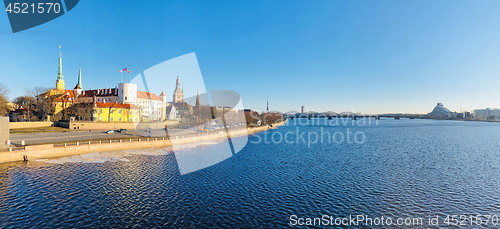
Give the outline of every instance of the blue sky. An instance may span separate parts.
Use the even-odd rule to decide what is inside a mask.
[[[79,1],[81,2],[64,16],[34,28],[12,35],[6,12],[0,14],[0,82],[10,88],[10,99],[22,95],[23,89],[37,86],[54,87],[57,74],[58,45],[63,46],[63,71],[68,90],[76,84],[79,63],[81,63],[84,88],[113,87],[121,80],[117,70],[126,67],[137,73],[169,59],[195,52],[206,88],[232,90],[240,94],[245,107],[264,111],[268,95],[271,110],[298,111],[303,104],[307,110],[323,111],[375,113],[396,112],[429,113],[438,101],[455,111],[489,107],[500,107],[500,29],[500,1],[336,1],[332,0],[216,1]],[[166,94],[170,95],[175,86],[173,81],[167,87]]]

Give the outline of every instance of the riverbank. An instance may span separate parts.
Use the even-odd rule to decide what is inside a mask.
[[[211,134],[204,133],[193,136],[177,137],[171,139],[159,138],[144,138],[130,139],[127,141],[122,139],[118,140],[103,140],[95,144],[83,142],[82,143],[78,142],[73,145],[69,145],[65,144],[61,146],[50,144],[27,146],[22,150],[0,152],[0,163],[9,162],[22,161],[26,158],[29,160],[62,157],[90,153],[106,151],[114,151],[130,149],[152,148],[161,147],[168,147],[174,145],[186,144],[207,141],[212,141],[228,137],[228,133],[220,132],[219,133]],[[250,128],[233,131],[229,131],[229,137],[234,138],[235,137],[247,135],[267,130],[273,127],[262,126],[260,127]],[[280,126],[286,123],[286,120],[280,123],[273,124],[274,127]]]

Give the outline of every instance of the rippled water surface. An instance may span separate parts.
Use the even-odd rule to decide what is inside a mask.
[[[288,226],[290,214],[302,217],[320,217],[325,214],[337,217],[362,214],[374,217],[426,217],[430,215],[465,214],[500,214],[500,125],[496,123],[464,122],[428,120],[398,120],[386,119],[370,126],[354,126],[348,122],[347,126],[313,125],[298,126],[294,123],[251,136],[248,145],[240,152],[219,164],[181,176],[175,156],[168,148],[125,152],[107,153],[106,160],[84,161],[85,156],[54,161],[35,161],[0,164],[0,227],[12,228],[27,227],[149,227],[259,227],[272,228]],[[297,138],[297,126],[307,142],[307,133],[336,132],[362,132],[366,138],[363,144],[335,143],[326,141],[308,145]],[[288,139],[290,143],[264,143],[264,137],[275,140],[289,132]]]

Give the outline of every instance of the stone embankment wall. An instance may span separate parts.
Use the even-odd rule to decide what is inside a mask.
[[[228,137],[226,133],[221,132],[216,134],[201,134],[196,136],[184,137],[180,137],[175,139],[165,140],[158,138],[141,139],[140,141],[133,141],[121,140],[113,143],[109,143],[109,140],[102,140],[102,144],[88,144],[80,143],[75,145],[60,147],[56,147],[52,144],[27,146],[23,149],[25,150],[0,152],[0,163],[18,161],[23,161],[25,157],[29,160],[38,159],[69,156],[88,153],[97,152],[113,151],[131,149],[151,148],[160,147],[166,147],[178,144],[185,144],[206,141],[212,141]],[[267,130],[273,127],[266,126],[246,129],[230,132],[231,137],[235,137]],[[287,120],[272,126],[274,127],[283,125]]]

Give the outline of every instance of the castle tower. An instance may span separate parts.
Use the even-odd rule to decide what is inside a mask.
[[[166,108],[168,104],[167,100],[167,96],[165,95],[163,91],[162,91],[160,95],[159,96],[162,101],[161,112],[161,119],[164,120],[166,119]]]
[[[59,63],[57,79],[56,84],[56,90],[59,92],[64,93],[65,89],[65,84],[63,79],[62,66],[62,62],[61,51],[60,49],[59,56]],[[58,47],[61,49],[61,46]]]
[[[118,103],[131,104],[136,104],[137,102],[137,84],[129,83],[119,83],[118,86]]]
[[[173,94],[173,102],[175,103],[179,103],[184,101],[183,91],[181,90],[179,76],[177,76],[176,85],[176,87]]]

